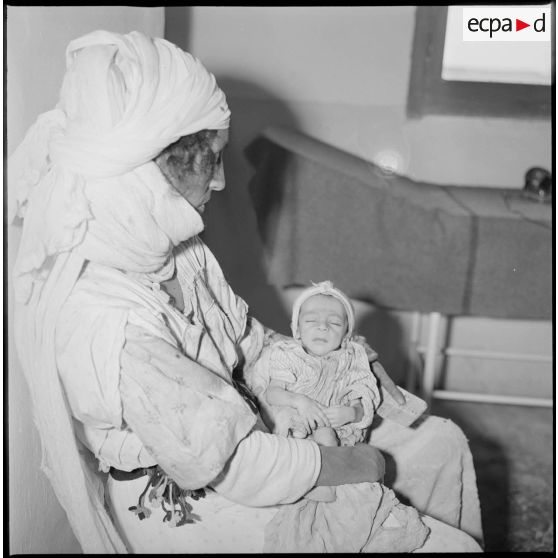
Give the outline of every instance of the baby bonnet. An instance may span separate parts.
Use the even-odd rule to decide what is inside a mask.
[[[292,313],[291,326],[292,334],[295,339],[299,338],[298,325],[300,310],[303,303],[311,297],[319,294],[331,296],[339,300],[343,305],[347,315],[348,327],[345,339],[349,339],[353,333],[355,319],[354,308],[349,298],[341,291],[333,286],[332,281],[324,281],[317,283],[312,283],[312,286],[306,289],[298,296],[293,305]]]

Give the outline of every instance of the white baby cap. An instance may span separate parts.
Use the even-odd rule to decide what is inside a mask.
[[[333,286],[332,281],[324,281],[317,283],[312,283],[312,286],[306,289],[298,296],[293,305],[292,313],[291,326],[292,335],[297,340],[299,336],[298,327],[298,322],[301,306],[306,300],[315,295],[321,294],[335,297],[342,303],[346,311],[348,322],[348,328],[344,340],[348,339],[352,336],[354,327],[355,320],[354,309],[350,300],[343,292]]]

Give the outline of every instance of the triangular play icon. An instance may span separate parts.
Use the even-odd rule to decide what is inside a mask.
[[[530,26],[530,24],[526,23],[525,22],[521,20],[516,18],[516,31],[519,31],[525,28]]]

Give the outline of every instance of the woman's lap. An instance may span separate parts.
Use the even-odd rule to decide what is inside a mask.
[[[474,539],[463,531],[442,522],[431,517],[422,515],[422,520],[430,529],[430,534],[425,543],[421,548],[414,551],[416,553],[447,553],[470,552],[484,552],[479,545]]]
[[[483,538],[482,531],[480,505],[472,456],[466,438],[460,428],[452,421],[431,415],[415,428],[406,428],[386,420],[374,422],[369,443],[381,450],[386,458],[386,474],[385,483],[392,488],[404,503],[411,505],[424,514],[461,529],[482,543]]]
[[[147,504],[152,513],[150,517],[140,521],[128,508],[137,504],[138,499],[147,482],[147,476],[129,481],[118,481],[109,477],[107,484],[107,492],[114,521],[131,553],[261,553],[264,545],[264,531],[266,525],[276,513],[276,507],[262,508],[253,508],[240,505],[227,500],[212,491],[206,491],[206,497],[196,501],[192,501],[193,513],[200,516],[201,521],[172,528],[168,523],[163,523],[164,511],[158,507],[152,508]]]
[[[274,507],[264,508],[252,508],[233,503],[213,492],[208,491],[206,498],[193,502],[193,512],[201,516],[201,521],[173,528],[167,523],[163,523],[164,512],[159,508],[151,508],[151,517],[141,520],[127,508],[137,504],[138,497],[145,487],[148,477],[143,477],[131,481],[117,481],[109,477],[107,489],[114,520],[130,551],[134,553],[259,553],[263,552],[265,527],[278,510]],[[423,517],[424,522],[430,527],[431,532],[424,546],[415,552],[477,552],[481,550],[475,541],[465,533],[429,517]]]

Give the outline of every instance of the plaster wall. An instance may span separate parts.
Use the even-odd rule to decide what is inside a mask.
[[[36,7],[8,6],[6,27],[7,103],[6,117],[7,131],[7,155],[11,154],[37,116],[55,106],[65,67],[65,48],[69,41],[98,28],[125,33],[136,29],[155,36],[164,36],[164,9],[117,6],[96,7],[92,6]],[[47,479],[40,469],[41,453],[40,441],[33,423],[29,394],[14,348],[13,335],[13,303],[11,280],[11,272],[19,243],[20,231],[18,227],[8,226],[7,237],[8,327],[7,343],[8,353],[8,395],[9,473],[7,491],[9,495],[9,554],[57,554],[80,553],[81,549],[72,532],[65,513],[59,504]]]

